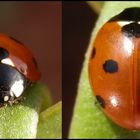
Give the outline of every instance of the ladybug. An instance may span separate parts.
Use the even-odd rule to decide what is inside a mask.
[[[8,104],[12,104],[19,100],[22,96],[21,96],[26,88],[37,82],[40,78],[40,72],[38,68],[37,63],[35,59],[29,49],[25,47],[25,45],[19,41],[15,39],[14,38],[1,33],[0,34],[0,106],[3,106]]]
[[[140,130],[140,8],[136,7],[128,8],[117,15],[113,17],[102,26],[97,35],[93,44],[93,49],[89,61],[88,67],[89,79],[91,86],[92,90],[93,90],[97,100],[100,104],[104,113],[109,117],[112,121],[120,126],[129,130]]]

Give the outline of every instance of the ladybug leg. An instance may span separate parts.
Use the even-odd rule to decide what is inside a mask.
[[[23,101],[27,98],[25,97],[21,96],[17,98],[16,101],[18,103],[24,102]]]
[[[6,108],[8,104],[6,103],[2,104],[1,102],[0,107],[1,108]]]
[[[20,103],[24,101],[25,99],[25,97],[21,97],[23,96],[19,97],[11,101],[8,101],[8,104],[11,106],[14,104]]]
[[[14,104],[20,103],[24,101],[25,99],[25,97],[21,96],[19,97],[14,100]]]

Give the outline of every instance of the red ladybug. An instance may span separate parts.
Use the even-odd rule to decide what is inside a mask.
[[[4,104],[11,103],[9,104],[14,103],[14,101],[21,97],[21,96],[23,92],[26,88],[27,87],[31,85],[31,83],[36,83],[40,78],[40,73],[38,69],[36,61],[32,54],[22,43],[15,39],[11,37],[4,34],[0,34],[0,106],[3,106]]]
[[[99,31],[96,37],[94,42],[93,49],[89,62],[89,77],[92,88],[97,99],[101,105],[105,114],[111,118],[114,122],[122,127],[126,128],[130,130],[140,130],[140,8],[135,7],[126,9],[119,14],[112,18],[106,23],[103,26]]]

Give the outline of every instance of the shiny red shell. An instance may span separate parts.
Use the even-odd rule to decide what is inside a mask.
[[[32,82],[35,82],[39,80],[40,78],[40,71],[38,69],[35,58],[34,59],[33,55],[27,47],[23,44],[15,39],[4,34],[0,33],[0,47],[1,47],[7,50],[9,54],[9,57],[14,64],[14,67],[20,72],[29,80]]]
[[[92,88],[95,96],[102,106],[103,110],[107,116],[117,124],[122,127],[126,128],[130,130],[140,130],[140,26],[136,19],[140,20],[140,9],[133,8],[128,11],[119,15],[117,20],[113,19],[105,24],[99,31],[96,37],[93,46],[93,50],[89,62],[89,77]],[[133,16],[133,9],[136,12]],[[132,13],[132,17],[130,17],[130,13]],[[129,13],[129,16],[126,14]]]

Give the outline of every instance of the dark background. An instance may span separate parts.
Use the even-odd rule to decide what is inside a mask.
[[[69,126],[71,119],[74,103],[77,91],[77,87],[81,70],[84,59],[84,56],[88,46],[92,29],[93,29],[95,22],[97,18],[97,14],[90,8],[86,2],[63,2],[62,7],[62,18],[62,24],[63,32],[62,30],[63,38],[63,42],[62,47],[63,45],[62,54],[62,71],[63,75],[62,82],[63,88],[62,86],[63,100],[63,138],[67,138],[68,134]]]
[[[29,47],[29,48],[33,53],[38,63],[40,70],[42,74],[42,79],[41,81],[48,86],[50,90],[52,95],[53,95],[54,103],[60,100],[61,100],[62,86],[62,74],[61,76],[62,66],[61,64],[62,62],[61,58],[62,54],[62,33],[61,35],[62,29],[62,9],[61,2],[41,1],[0,1],[0,32],[10,35],[19,40]]]

